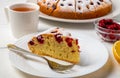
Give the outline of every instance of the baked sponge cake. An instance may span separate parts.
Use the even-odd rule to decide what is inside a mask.
[[[38,2],[39,6],[42,6],[40,7],[42,12],[48,15],[49,15],[56,9],[56,5],[58,1],[59,0],[39,0],[39,4]]]
[[[50,29],[32,38],[33,39],[28,42],[28,46],[32,53],[42,56],[48,56],[61,60],[69,62],[75,64],[79,63],[80,57],[79,50],[78,39],[74,38],[72,38],[71,34],[64,31],[63,29],[59,28],[54,28]]]
[[[88,19],[100,17],[106,15],[112,11],[112,1],[110,0],[38,0],[38,2],[37,2],[40,7],[40,12],[41,12],[48,15],[60,18],[71,19]]]

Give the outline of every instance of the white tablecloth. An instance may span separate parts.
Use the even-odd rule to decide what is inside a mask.
[[[65,23],[52,21],[47,20],[43,19],[40,19],[39,26],[39,30],[41,31],[47,29],[51,27],[55,27],[56,26],[66,28],[66,29],[74,31],[74,32],[79,31],[83,34],[91,36],[101,41],[106,47],[107,48],[110,55],[110,57],[108,61],[102,68],[95,72],[81,77],[79,78],[120,78],[120,66],[115,60],[112,53],[111,48],[113,44],[112,43],[108,43],[101,40],[97,35],[94,30],[94,25],[92,23],[82,24]],[[25,0],[0,0],[0,78],[38,78],[40,77],[33,76],[22,72],[15,68],[11,63],[9,59],[8,52],[9,51],[5,48],[6,46],[6,44],[15,42],[18,39],[15,39],[12,35],[11,30],[10,32],[10,27],[7,22],[5,16],[4,11],[4,7],[12,3],[19,2],[25,2]],[[118,20],[120,16],[117,16]]]

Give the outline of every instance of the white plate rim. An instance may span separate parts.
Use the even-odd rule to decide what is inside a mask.
[[[118,0],[112,0],[113,4],[113,7],[112,12],[111,12],[108,14],[104,16],[96,18],[91,19],[77,20],[71,19],[67,19],[59,18],[51,16],[45,14],[44,15],[41,11],[39,17],[45,19],[55,21],[61,22],[74,23],[90,23],[95,21],[96,20],[102,19],[105,18],[112,18],[120,14],[120,8],[119,10],[120,4],[119,6],[120,1]],[[27,0],[27,2],[37,3],[36,2],[35,0],[34,1],[32,0]]]
[[[99,44],[101,44],[104,47],[104,50],[106,50],[105,55],[106,55],[106,57],[104,57],[105,58],[104,63],[101,64],[100,66],[98,66],[99,67],[92,71],[91,72],[86,71],[87,73],[84,73],[83,75],[76,74],[77,75],[65,76],[65,77],[77,77],[77,76],[83,76],[83,75],[86,75],[96,71],[106,64],[105,63],[107,62],[109,55],[107,50],[105,47],[102,43],[100,43],[99,41],[88,36],[89,38],[93,39],[95,41],[99,42]],[[42,77],[49,77],[45,75],[38,75],[38,73],[36,72],[35,74],[34,72],[30,72],[31,71],[25,70],[24,67],[18,66],[18,65],[16,65],[15,61],[13,61],[14,58],[13,58],[13,55],[14,53],[9,53],[9,57],[11,62],[12,62],[13,65],[18,69],[28,74],[30,74],[35,76],[40,76],[41,77],[42,76]],[[26,37],[30,36],[30,35],[33,35],[33,34],[30,34],[30,35],[25,36],[19,39],[15,44],[20,41],[21,39],[24,39]],[[79,34],[83,36],[86,36],[87,37],[86,35]],[[58,77],[64,77],[64,75]],[[53,76],[50,76],[53,77]],[[36,71],[38,71],[36,70]]]

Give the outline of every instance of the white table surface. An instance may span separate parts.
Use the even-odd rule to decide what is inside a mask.
[[[39,26],[39,30],[41,31],[51,27],[55,27],[56,26],[66,28],[68,30],[74,31],[75,32],[79,31],[83,34],[90,36],[101,41],[106,47],[107,48],[110,55],[110,57],[108,61],[102,68],[95,72],[78,78],[120,78],[120,64],[118,64],[114,58],[112,53],[111,48],[113,44],[114,43],[110,43],[102,41],[96,34],[94,30],[94,25],[92,23],[80,24],[66,23],[51,21],[43,19],[40,19]],[[0,0],[0,78],[38,78],[40,77],[33,76],[22,72],[15,68],[11,63],[9,59],[8,52],[9,51],[5,48],[3,48],[7,45],[6,44],[15,42],[18,39],[15,39],[12,35],[11,30],[10,32],[10,27],[7,22],[5,16],[4,11],[4,7],[12,3],[19,2],[25,2],[25,0]],[[120,15],[116,18],[120,19]]]

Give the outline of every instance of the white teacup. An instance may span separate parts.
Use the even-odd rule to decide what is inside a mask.
[[[27,34],[34,33],[32,32],[37,32],[37,28],[39,20],[39,16],[38,18],[39,14],[39,6],[37,4],[31,3],[16,3],[18,4],[13,4],[6,7],[5,9],[6,15],[10,24],[12,32],[14,36],[14,37],[19,38]]]

